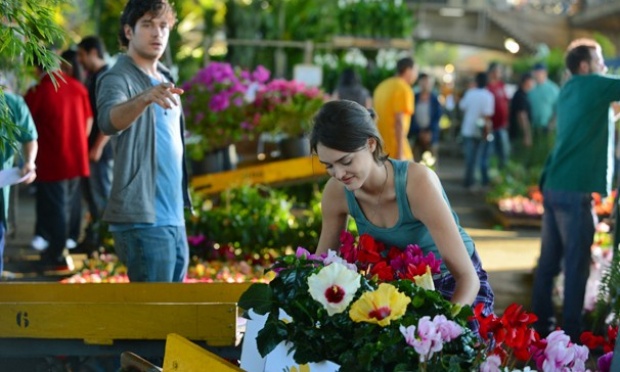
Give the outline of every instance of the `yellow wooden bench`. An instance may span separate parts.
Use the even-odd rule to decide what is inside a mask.
[[[148,348],[148,343],[153,341],[164,342],[168,334],[175,333],[194,341],[203,342],[209,347],[229,348],[238,345],[237,319],[238,315],[237,300],[251,283],[145,283],[97,284],[21,283],[0,284],[0,355],[118,355],[140,341]],[[142,349],[136,349],[142,354],[149,355]]]

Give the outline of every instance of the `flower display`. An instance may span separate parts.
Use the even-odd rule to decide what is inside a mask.
[[[249,108],[253,101],[256,90],[266,83],[270,76],[270,72],[260,65],[253,71],[236,68],[227,63],[213,62],[198,71],[194,77],[181,86],[185,90],[183,104],[186,121],[186,128],[191,135],[195,136],[196,142],[188,146],[191,157],[195,160],[201,159],[205,153],[222,148],[239,140],[252,138],[260,119],[260,115],[250,115]]]
[[[439,292],[417,286],[413,280],[416,275],[428,275],[439,270],[440,261],[431,255],[425,255],[413,245],[401,252],[394,251],[367,235],[362,235],[356,240],[350,233],[342,233],[340,255],[333,252],[322,255],[315,255],[299,247],[296,253],[278,258],[271,269],[276,275],[269,283],[255,283],[240,297],[239,306],[267,316],[265,326],[257,335],[258,351],[265,357],[282,342],[289,342],[292,347],[291,352],[296,362],[302,364],[313,362],[331,361],[341,366],[341,370],[369,371],[428,370],[444,365],[454,365],[456,369],[469,370],[477,360],[477,336],[467,326],[469,316],[473,314],[471,308],[452,304],[441,296]],[[279,319],[281,309],[290,319]],[[418,270],[421,262],[427,263],[422,270]],[[390,275],[381,274],[382,270]]]
[[[588,347],[572,343],[564,331],[558,329],[544,339],[531,327],[537,318],[517,304],[510,305],[501,316],[482,314],[483,304],[475,307],[453,304],[432,288],[432,274],[439,272],[441,260],[411,244],[405,250],[389,247],[366,234],[356,238],[344,231],[340,238],[340,251],[317,256],[300,247],[294,254],[280,256],[270,269],[274,276],[270,283],[254,283],[242,296],[239,302],[241,308],[266,316],[265,326],[257,333],[256,344],[263,358],[283,342],[290,347],[289,353],[298,365],[326,361],[334,362],[344,371],[432,371],[457,370],[497,372],[520,371],[585,371],[589,355]],[[608,342],[592,334],[583,334],[590,347],[608,346],[604,351],[611,350],[618,328],[608,334]],[[601,370],[610,364],[611,356],[605,355],[597,360]],[[470,327],[471,320],[477,322],[479,334],[474,333]],[[287,318],[280,318],[283,311]]]
[[[268,132],[274,134],[284,134],[290,137],[298,137],[303,135],[308,132],[311,127],[311,119],[325,101],[325,95],[319,88],[313,87],[309,87],[302,83],[294,80],[275,79],[260,87],[257,91],[253,109],[260,114],[260,119],[259,128],[261,132]]]

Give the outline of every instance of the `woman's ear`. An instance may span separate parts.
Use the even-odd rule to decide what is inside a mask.
[[[375,138],[374,137],[370,137],[367,142],[368,148],[371,153],[375,153],[373,152],[375,151],[377,146],[377,142]]]

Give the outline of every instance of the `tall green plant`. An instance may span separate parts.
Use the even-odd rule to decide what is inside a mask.
[[[59,66],[59,57],[48,48],[61,43],[65,37],[64,31],[55,21],[55,12],[66,0],[5,0],[1,3],[0,44],[0,65],[6,72],[15,73],[20,77],[24,72],[24,66],[31,66],[35,60],[39,61],[45,70],[49,72]],[[11,119],[5,99],[4,94],[6,87],[0,85],[0,152],[3,152],[6,146],[16,146],[15,140],[18,129]]]

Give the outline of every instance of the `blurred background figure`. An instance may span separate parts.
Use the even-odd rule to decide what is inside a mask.
[[[373,104],[377,114],[377,126],[381,136],[384,141],[384,148],[389,157],[399,160],[413,160],[413,153],[407,137],[409,132],[411,116],[414,112],[414,105],[415,107],[412,85],[417,79],[417,68],[412,57],[406,57],[397,61],[396,66],[396,75],[382,81],[375,89],[373,95]]]
[[[28,90],[25,99],[31,112],[38,134],[39,155],[36,160],[37,173],[36,192],[36,220],[35,234],[46,234],[40,238],[49,241],[49,246],[41,253],[40,272],[73,270],[73,264],[64,251],[68,240],[73,203],[79,191],[80,178],[89,175],[87,151],[87,138],[92,122],[92,113],[86,89],[79,81],[61,71],[56,71],[49,74],[45,73],[38,61],[34,62],[40,82]],[[56,85],[51,78],[52,73],[56,76]]]
[[[514,150],[511,154],[511,158],[528,167],[532,165],[533,158],[532,149],[532,142],[531,105],[528,99],[528,94],[534,86],[535,82],[531,73],[526,73],[521,76],[519,87],[512,98],[510,104],[510,120],[509,133]]]
[[[85,85],[87,87],[94,118],[91,132],[88,138],[90,169],[90,176],[82,180],[82,191],[87,204],[89,215],[84,238],[79,247],[79,251],[89,254],[98,249],[101,244],[101,218],[111,191],[113,163],[113,152],[109,136],[104,135],[99,128],[97,121],[96,92],[96,84],[98,77],[109,69],[104,59],[105,49],[102,40],[95,36],[86,36],[78,45],[77,54],[79,62],[87,73]]]
[[[555,128],[556,107],[560,89],[556,83],[548,79],[548,74],[546,66],[542,63],[538,63],[533,67],[532,74],[537,84],[528,92],[528,96],[532,112],[532,126],[533,130],[532,137],[533,144],[532,145],[533,160],[536,164],[543,165],[553,145],[554,139],[553,133]]]
[[[20,130],[16,139],[21,145],[22,153],[17,162],[15,160],[15,154],[12,146],[6,144],[2,152],[0,152],[0,170],[5,170],[13,168],[16,165],[20,167],[23,175],[28,175],[28,178],[23,181],[28,184],[34,181],[36,177],[36,168],[35,161],[38,149],[36,128],[27,105],[21,96],[14,94],[3,77],[2,73],[0,73],[0,83],[4,88],[4,95],[5,101],[8,107],[8,113],[11,120]],[[0,187],[0,276],[3,270],[4,252],[8,220],[9,200],[10,186]]]
[[[488,164],[488,152],[483,150],[483,146],[488,146],[487,138],[492,134],[492,123],[491,119],[494,111],[494,97],[487,88],[488,78],[486,73],[480,71],[475,78],[475,86],[469,88],[465,93],[459,103],[459,107],[463,112],[463,118],[461,128],[461,134],[466,166],[464,180],[464,187],[473,192],[479,191],[476,185],[475,174],[476,162],[479,166],[481,175],[481,184],[484,189],[489,186]]]
[[[498,168],[503,169],[507,162],[510,151],[510,146],[508,134],[509,106],[509,99],[506,92],[506,87],[503,78],[502,66],[494,61],[488,68],[488,83],[487,88],[492,94],[494,98],[494,112],[491,119],[493,126],[493,140],[486,141],[483,145],[483,157],[489,158],[493,154],[498,158]]]
[[[418,91],[415,95],[415,112],[411,119],[411,126],[408,135],[414,154],[414,159],[418,160],[422,159],[422,154],[429,151],[437,160],[440,131],[440,120],[443,114],[443,109],[437,95],[433,90],[434,83],[434,79],[427,74],[421,73],[418,78]]]
[[[372,98],[368,90],[361,84],[361,80],[359,76],[353,68],[349,67],[343,70],[339,78],[338,86],[332,94],[333,99],[350,100],[355,102],[367,108],[372,108]]]

